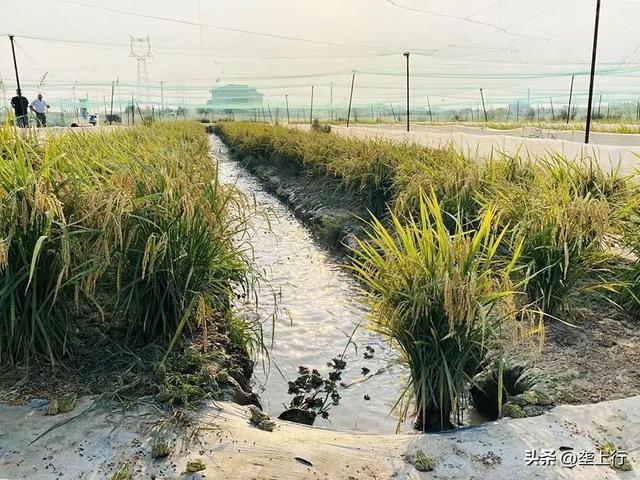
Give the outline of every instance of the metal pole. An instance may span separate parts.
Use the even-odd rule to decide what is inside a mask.
[[[333,80],[330,84],[330,115],[329,113],[330,122],[334,121],[333,120]]]
[[[14,42],[14,35],[9,35],[10,40],[13,59],[15,73],[17,86],[17,91],[19,98],[20,96],[21,98],[22,94],[20,83],[16,57],[15,53]]]
[[[592,57],[590,79],[588,103],[586,124],[585,131],[585,143],[588,144],[589,140],[591,125],[593,94],[597,53],[600,8],[601,4],[601,0],[596,0],[596,12],[594,30],[594,36],[592,53]]]
[[[314,87],[312,84],[311,91],[311,95],[310,114],[310,124],[314,123],[313,122],[313,109],[314,91]]]
[[[347,122],[347,128],[349,127],[351,111],[353,93],[354,87],[355,77],[355,73],[353,73],[352,76],[351,88],[350,95],[348,111]]]
[[[403,54],[406,58],[406,116],[407,114],[406,121],[406,129],[408,133],[410,130],[410,95],[409,72],[409,60],[410,52],[406,52]]]
[[[162,118],[164,111],[164,81],[160,81],[161,93],[161,108],[160,117]]]
[[[112,81],[111,97],[110,104],[110,108],[109,125],[111,125],[113,120],[113,107],[114,97],[115,81]]]
[[[430,104],[429,96],[427,96],[427,103],[429,110],[430,121],[433,122],[433,118],[432,111]]]
[[[556,121],[555,120],[555,115],[553,101],[552,97],[550,97],[551,110],[552,114],[552,120]]]
[[[571,112],[572,94],[573,90],[574,82],[575,75],[572,75],[571,85],[570,90],[569,102],[567,116],[567,122],[566,122],[568,125],[571,116]]]
[[[290,115],[289,108],[288,95],[285,95],[286,104],[287,116],[287,123],[290,124]]]
[[[484,89],[480,88],[480,92],[481,96],[483,109],[485,121],[485,123],[488,122],[487,112],[486,110],[484,98],[483,94],[483,90]]]

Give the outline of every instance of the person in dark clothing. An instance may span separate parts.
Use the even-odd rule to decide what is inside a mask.
[[[16,90],[17,95],[11,99],[11,105],[14,110],[16,117],[16,123],[18,127],[28,127],[28,111],[29,103],[27,99],[23,96],[21,94],[19,90]]]

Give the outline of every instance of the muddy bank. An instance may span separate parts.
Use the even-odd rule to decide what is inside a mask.
[[[124,413],[103,409],[82,398],[76,411],[56,417],[43,416],[41,409],[0,405],[0,478],[41,480],[68,478],[109,478],[126,463],[133,479],[197,479],[212,478],[230,480],[304,479],[315,478],[336,480],[407,479],[541,479],[637,479],[640,437],[640,396],[627,399],[579,407],[563,406],[534,419],[509,419],[438,435],[371,435],[329,431],[278,421],[273,432],[262,431],[250,424],[248,408],[224,402],[204,408],[177,420],[146,407]],[[562,452],[591,453],[600,461],[599,448],[607,442],[612,442],[620,449],[627,451],[632,471],[621,472],[604,465],[563,466],[561,459]],[[554,450],[555,463],[548,465],[527,465],[526,452],[535,450],[538,456],[542,449]],[[171,450],[168,458],[152,459],[151,443],[160,438],[166,440]],[[419,449],[432,463],[432,472],[419,472],[414,466]],[[187,462],[200,458],[205,469],[198,473],[184,474]]]
[[[88,331],[77,339],[74,354],[55,365],[43,364],[26,367],[8,366],[0,368],[0,402],[16,405],[61,401],[66,398],[91,395],[106,400],[112,401],[114,409],[128,407],[142,401],[155,404],[160,408],[191,408],[208,399],[227,399],[243,404],[258,404],[257,398],[251,391],[251,379],[255,365],[246,348],[233,342],[223,322],[212,322],[207,332],[197,332],[179,341],[167,358],[163,359],[167,347],[165,343],[152,344],[133,350],[118,342],[117,336],[110,338],[98,329]]]

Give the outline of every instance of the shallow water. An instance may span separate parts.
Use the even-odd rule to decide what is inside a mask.
[[[261,362],[257,365],[254,376],[254,391],[258,392],[264,409],[275,416],[279,415],[292,398],[287,393],[287,380],[295,380],[299,365],[316,368],[326,375],[329,370],[325,364],[343,352],[355,327],[361,323],[353,338],[358,350],[350,345],[345,356],[347,366],[342,375],[343,382],[348,385],[363,379],[362,368],[366,366],[372,373],[381,371],[363,382],[338,390],[342,398],[339,405],[331,407],[329,419],[316,418],[315,426],[341,430],[384,433],[393,433],[397,426],[397,417],[391,411],[401,392],[402,367],[393,362],[397,355],[384,339],[366,328],[366,308],[359,297],[358,287],[353,278],[332,254],[323,249],[310,232],[276,197],[264,191],[257,179],[229,157],[227,149],[217,137],[211,136],[213,157],[218,161],[220,179],[223,183],[234,184],[245,193],[255,198],[259,214],[252,221],[253,235],[251,241],[257,266],[261,269],[270,285],[263,285],[258,292],[257,314],[264,325],[265,336],[269,344],[270,365],[265,359],[267,367],[263,369]],[[277,299],[277,312],[273,345],[270,345],[274,306],[274,292]],[[372,359],[365,359],[363,354],[367,345],[376,350]],[[410,425],[404,423],[401,430],[410,430]]]

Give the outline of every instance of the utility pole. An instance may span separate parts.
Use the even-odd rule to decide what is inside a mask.
[[[314,123],[313,122],[313,109],[314,91],[314,87],[312,84],[311,89],[311,93],[310,112],[310,124]]]
[[[432,110],[430,104],[430,100],[428,95],[427,97],[427,103],[429,111],[430,120],[433,124],[433,119]]]
[[[556,121],[555,120],[555,115],[553,101],[552,97],[550,97],[551,110],[552,114],[552,120]]]
[[[593,94],[594,83],[597,53],[599,22],[601,0],[596,0],[596,10],[594,30],[594,36],[592,53],[592,57],[590,78],[589,91],[587,115],[585,131],[585,143],[588,144],[589,140],[591,125]]]
[[[410,95],[409,72],[409,60],[410,52],[405,52],[403,54],[406,58],[406,129],[408,133],[410,130]]]
[[[115,85],[115,81],[112,81],[111,96],[110,104],[110,108],[109,125],[111,125],[113,120],[113,109],[114,95]]]
[[[569,124],[569,121],[571,117],[571,112],[572,94],[573,90],[574,82],[575,75],[572,75],[569,100],[567,115],[567,122],[565,123]]]
[[[330,114],[329,112],[330,122],[334,121],[333,120],[333,81],[331,81],[330,84]]]
[[[347,128],[349,127],[351,111],[354,86],[355,78],[355,72],[353,72],[352,77],[351,87],[349,103],[347,121]]]
[[[14,35],[9,35],[11,46],[13,60],[16,79],[18,100],[22,109],[22,93],[20,83],[16,57],[15,53],[14,42]],[[24,127],[28,126],[28,111],[26,111],[22,117],[16,119],[18,125]]]
[[[285,95],[286,106],[287,114],[287,123],[290,124],[290,115],[289,108],[288,95]]]
[[[10,40],[13,59],[15,74],[16,78],[17,90],[18,97],[22,97],[22,93],[19,79],[19,75],[16,58],[14,44],[14,35],[9,35]]]
[[[481,88],[480,88],[480,92],[481,96],[483,109],[484,113],[485,123],[489,122],[488,121],[488,118],[486,109],[485,104],[483,93],[483,89]]]
[[[132,124],[135,124],[135,110],[134,95],[132,91],[131,100],[131,108],[132,120]]]
[[[160,116],[162,119],[164,112],[164,81],[160,81],[161,95],[161,109]]]

